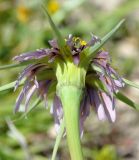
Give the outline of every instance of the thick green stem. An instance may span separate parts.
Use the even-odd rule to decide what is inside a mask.
[[[79,122],[80,104],[82,97],[83,91],[75,86],[62,86],[58,92],[64,109],[64,115],[66,131],[68,144],[71,157],[71,160],[83,160],[83,156],[81,146],[80,137]]]

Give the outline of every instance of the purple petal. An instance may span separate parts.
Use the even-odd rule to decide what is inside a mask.
[[[44,94],[47,94],[48,90],[49,87],[52,81],[53,80],[43,80],[45,81],[40,81],[39,84],[39,94],[43,97]]]
[[[96,55],[96,58],[100,59],[104,59],[109,60],[110,58],[109,57],[109,53],[105,51],[101,51],[97,53],[99,54]]]
[[[73,36],[70,34],[66,42],[68,46],[69,46],[72,51],[73,49],[74,44],[72,38],[73,40]]]
[[[108,90],[109,94],[112,95],[113,93],[113,87],[111,81],[108,77],[100,75],[99,79],[100,79],[103,84],[105,85]]]
[[[39,95],[41,95],[44,100],[46,109],[47,107],[47,94],[52,81],[53,80],[47,80],[39,82]]]
[[[51,50],[49,49],[39,49],[34,52],[22,53],[24,54],[19,55],[14,57],[13,60],[21,62],[24,61],[35,59],[40,59],[51,54]]]
[[[24,97],[24,94],[22,89],[19,95],[16,100],[16,105],[14,110],[15,114],[19,109],[21,103]]]
[[[54,48],[59,48],[57,42],[57,40],[55,38],[54,40],[50,40],[48,41],[51,47]]]
[[[119,87],[124,87],[124,83],[122,79],[114,69],[108,65],[107,68],[109,76],[113,76],[112,75],[117,79],[113,79],[115,83],[116,86]],[[118,81],[119,81],[119,82],[118,83]]]
[[[73,61],[75,65],[78,65],[80,60],[80,57],[78,53],[74,55],[73,56]]]
[[[115,85],[120,88],[123,87],[124,87],[124,83],[118,80],[114,80]]]
[[[101,120],[102,121],[107,120],[107,116],[104,109],[103,105],[100,103],[97,109],[98,116],[99,120]]]
[[[52,63],[58,55],[56,54],[52,54],[49,58],[48,63]]]
[[[31,76],[31,73],[34,69],[37,70],[37,68],[45,66],[42,64],[36,64],[34,65],[30,65],[23,70],[23,71],[18,78],[15,85],[14,92],[18,87],[18,86],[21,81],[25,76],[29,76],[29,73]],[[30,78],[31,80],[31,77]]]
[[[95,107],[95,109],[97,113],[99,120],[107,120],[107,116],[104,109],[99,96],[97,91],[94,89],[89,89],[89,92],[90,102],[93,107]]]
[[[52,108],[51,111],[52,115],[53,114],[56,126],[58,126],[59,125],[61,120],[63,117],[63,111],[61,102],[59,98],[55,95]]]
[[[26,96],[25,105],[25,111],[27,111],[28,105],[30,100],[32,96],[35,92],[36,88],[36,85],[33,85],[28,92]]]
[[[28,79],[25,83],[25,84],[19,95],[16,100],[15,112],[17,112],[19,110],[20,104],[21,104],[23,99],[28,91],[31,87],[31,84],[30,86]]]
[[[99,51],[101,52],[98,52],[96,56],[93,60],[93,62],[99,65],[99,66],[104,68],[105,70],[107,66],[107,64],[108,64],[110,60],[109,53],[104,51]]]
[[[100,40],[97,36],[93,35],[92,36],[91,40],[87,43],[87,46],[93,46],[95,43],[100,42],[101,42],[101,38]]]
[[[89,115],[90,113],[90,106],[89,99],[87,95],[85,95],[82,101],[80,109],[80,133],[82,138],[83,132],[83,126],[84,122]]]
[[[110,97],[110,95],[109,97],[106,93],[102,92],[101,91],[101,95],[100,93],[103,102],[103,106],[108,119],[110,120],[108,121],[115,122],[116,118],[115,106],[114,108],[113,106],[114,104],[113,103]]]

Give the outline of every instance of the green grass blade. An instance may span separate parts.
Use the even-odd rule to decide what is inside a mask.
[[[5,91],[11,89],[13,89],[15,87],[16,81],[9,83],[0,87],[0,92]],[[24,84],[24,81],[23,81],[18,85],[21,86]]]
[[[18,64],[12,64],[1,66],[0,65],[0,70],[9,69],[19,67],[25,65],[24,63],[20,63]]]
[[[28,60],[14,64],[12,64],[0,66],[0,70],[9,69],[15,68],[18,67],[25,66],[30,64],[41,63],[46,63],[48,60],[48,58],[46,57],[39,59],[34,59]],[[27,54],[27,53],[26,52],[26,54]]]
[[[124,103],[130,106],[135,109],[139,110],[139,104],[136,104],[126,96],[120,92],[119,92],[115,94],[116,98],[123,102]]]
[[[63,119],[60,126],[60,130],[59,133],[56,138],[56,140],[53,151],[51,160],[55,160],[56,159],[56,155],[58,150],[59,145],[63,135],[65,126],[64,121]]]
[[[114,34],[121,26],[124,22],[126,20],[124,19],[122,20],[108,33],[101,39],[101,42],[97,42],[92,48],[91,46],[88,56],[91,57],[93,56],[95,52],[96,52],[110,39]]]
[[[124,78],[123,80],[125,83],[126,84],[138,89],[139,89],[139,84],[137,84]]]
[[[63,59],[65,56],[66,55],[71,58],[72,57],[68,46],[67,46],[65,41],[59,30],[53,21],[47,10],[44,6],[43,4],[42,7],[46,16],[48,17],[49,23],[54,33],[57,38],[58,45],[61,50],[61,52],[59,52],[63,55]]]
[[[64,47],[65,46],[65,42],[61,34],[56,26],[50,16],[47,10],[44,6],[43,4],[42,7],[44,11],[44,12],[48,18],[49,22],[50,25],[56,36],[58,40],[58,43],[60,47]]]
[[[15,68],[18,67],[25,66],[29,64],[32,64],[38,62],[38,63],[44,60],[45,59],[40,59],[42,60],[30,60],[18,63],[14,64],[4,65],[5,66],[0,66],[0,70],[9,69]]]

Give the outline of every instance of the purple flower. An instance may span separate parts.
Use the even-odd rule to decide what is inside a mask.
[[[52,40],[48,42],[52,48],[40,49],[33,52],[25,53],[15,57],[13,59],[19,62],[28,61],[30,60],[35,62],[34,63],[26,67],[20,75],[15,86],[15,90],[16,90],[21,80],[25,79],[24,85],[16,101],[15,111],[19,111],[20,105],[25,98],[25,111],[28,109],[31,97],[37,94],[45,103],[45,107],[50,107],[51,112],[54,117],[56,129],[58,129],[62,118],[63,118],[63,110],[61,102],[56,92],[56,88],[57,80],[55,73],[55,61],[57,60],[64,61],[64,57],[60,54],[61,52],[56,40]],[[114,122],[116,118],[115,107],[115,103],[114,94],[120,90],[118,89],[124,86],[123,80],[111,66],[110,64],[111,60],[108,52],[101,50],[99,50],[94,59],[92,59],[89,67],[86,74],[86,79],[83,99],[82,99],[80,107],[80,125],[81,135],[83,132],[83,124],[85,120],[89,115],[91,106],[96,112],[100,120],[109,120],[110,122]],[[70,51],[72,59],[74,64],[78,66],[80,62],[80,56],[83,50],[94,45],[95,43],[101,41],[96,36],[92,36],[92,39],[87,43],[79,38],[71,35],[66,39],[66,44]],[[101,72],[94,70],[91,65],[97,66],[101,71]],[[51,99],[51,105],[48,104],[49,98]],[[102,87],[98,87],[97,83],[101,84]]]

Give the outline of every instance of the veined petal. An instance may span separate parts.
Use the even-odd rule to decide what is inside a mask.
[[[25,84],[18,97],[16,100],[15,112],[17,112],[19,109],[20,105],[22,102],[22,101],[26,95],[26,94],[31,87],[31,86],[28,80],[25,82]]]
[[[24,97],[23,89],[22,89],[16,100],[16,103],[14,111],[15,113],[19,110],[20,104],[21,104]]]
[[[102,60],[106,60],[108,62],[110,60],[109,53],[105,51],[101,51],[99,52],[98,52],[95,59]]]
[[[83,134],[83,126],[84,122],[89,115],[90,113],[90,106],[89,97],[86,95],[85,95],[81,103],[80,112],[80,133],[82,138]]]
[[[49,80],[44,80],[39,82],[39,90],[38,90],[40,95],[43,96],[45,94],[47,94],[48,89],[52,81],[48,79]]]
[[[32,73],[36,71],[38,71],[36,70],[40,67],[43,67],[45,65],[41,64],[37,64],[33,65],[30,65],[23,70],[23,73],[22,71],[16,82],[14,90],[16,90],[17,89],[19,84],[24,77],[27,76],[31,76]],[[31,77],[30,78],[31,80]]]
[[[113,107],[114,104],[113,103],[110,97],[111,96],[108,96],[105,92],[101,92],[100,95],[103,103],[104,109],[108,119],[110,120],[108,121],[115,122],[116,118],[116,114],[115,107]]]
[[[58,48],[56,49],[60,48],[58,46],[57,40],[55,39],[51,40],[48,41],[51,47],[54,48]]]
[[[91,33],[92,37],[91,39],[87,44],[87,46],[92,46],[97,42],[101,42],[101,39],[96,36],[92,34]]]
[[[26,96],[25,105],[25,111],[27,111],[28,105],[30,100],[32,96],[35,92],[36,88],[37,89],[36,85],[33,85],[29,91],[28,92]]]
[[[107,116],[104,109],[103,105],[101,103],[98,105],[97,112],[99,120],[103,120],[101,121],[107,120]]]
[[[124,83],[123,80],[113,68],[109,65],[107,65],[107,68],[109,76],[113,79],[114,82],[117,82],[117,84],[115,83],[116,86],[122,88],[120,87],[124,87]],[[119,86],[118,84],[117,80],[118,82],[119,80]],[[114,76],[113,78],[111,77]],[[121,83],[121,84],[120,85],[120,83]]]
[[[52,108],[51,111],[52,115],[53,114],[55,122],[56,126],[55,124],[56,130],[59,128],[60,122],[63,117],[63,112],[62,105],[60,99],[56,96],[58,95],[55,95]]]
[[[97,113],[99,120],[104,120],[102,121],[107,120],[107,116],[105,112],[104,108],[101,101],[97,91],[94,89],[89,89],[89,93],[91,105],[95,108],[95,110]]]
[[[80,60],[80,58],[79,54],[75,54],[74,56],[73,54],[73,61],[75,65],[78,65]]]
[[[13,60],[21,62],[24,61],[35,59],[40,59],[51,54],[51,50],[49,49],[37,49],[36,51],[32,52],[24,53],[14,57]]]
[[[120,88],[124,86],[124,82],[123,84],[122,82],[118,80],[114,80],[115,85]]]

